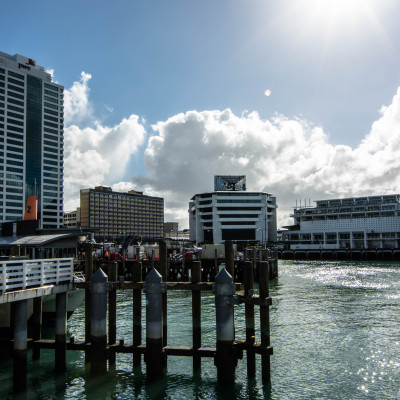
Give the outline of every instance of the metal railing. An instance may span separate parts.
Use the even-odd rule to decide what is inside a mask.
[[[7,291],[20,290],[54,284],[73,282],[73,258],[63,258],[59,259],[44,259],[26,260],[4,261],[0,262],[0,293],[4,293]]]

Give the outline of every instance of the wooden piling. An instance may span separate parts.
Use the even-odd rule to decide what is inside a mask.
[[[142,293],[141,289],[133,289],[133,345],[135,349],[142,344]],[[133,276],[132,281],[136,283],[142,281],[142,263],[138,261],[134,261],[132,266]],[[137,351],[133,353],[133,366],[140,366],[141,362],[141,353]]]
[[[41,339],[42,325],[42,297],[38,297],[33,299],[33,303],[32,328],[32,337],[34,341]],[[40,358],[40,347],[36,346],[33,346],[32,353],[32,359],[36,360]]]
[[[226,270],[231,276],[234,282],[234,252],[233,245],[232,241],[225,241],[224,245],[225,251],[225,256]]]
[[[145,281],[145,290],[147,302],[146,307],[146,350],[145,357],[147,377],[150,381],[161,377],[162,376],[165,364],[165,354],[163,350],[163,293],[165,290],[162,283],[162,277],[154,267],[147,275]]]
[[[192,290],[192,320],[193,334],[192,332],[193,340],[193,349],[199,349],[201,346],[201,291],[197,290]],[[195,284],[201,281],[201,261],[193,261],[192,267],[191,282]],[[194,372],[201,370],[201,357],[197,356],[193,356],[193,368]]]
[[[185,251],[186,250],[182,249],[182,259],[181,274],[182,280],[186,279],[188,278],[186,278],[188,274],[187,275],[187,270],[185,262],[186,262],[185,257]]]
[[[107,341],[107,284],[108,278],[100,268],[93,275],[90,284],[91,307],[90,322],[91,341],[90,359],[91,373],[103,373],[107,371],[107,353],[106,349]]]
[[[235,371],[237,363],[233,344],[235,339],[234,324],[233,301],[233,296],[235,292],[232,276],[223,268],[218,274],[215,279],[215,283],[214,290],[215,294],[216,316],[217,339],[216,348],[216,354],[214,359],[214,363],[217,368],[217,379],[219,383],[230,384],[234,383],[235,379]]]
[[[218,251],[216,248],[214,251],[214,281],[215,279],[215,275],[216,277],[219,271],[218,264]]]
[[[66,370],[66,350],[67,316],[67,292],[65,292],[56,294],[56,310],[55,333],[55,370],[58,372],[62,372]]]
[[[90,298],[89,283],[92,277],[93,273],[93,245],[90,243],[85,243],[85,281],[87,284],[85,288],[85,342],[89,344],[91,336],[90,327],[90,321],[91,309],[90,305],[91,301]],[[89,363],[89,354],[87,351],[85,354],[85,361]]]
[[[14,343],[13,354],[14,358],[13,373],[13,387],[14,393],[23,392],[27,390],[27,300],[22,300],[14,303],[15,304],[13,308],[14,312]]]
[[[109,290],[108,297],[108,344],[112,345],[116,344],[117,334],[117,290],[115,286]],[[117,282],[118,278],[118,266],[117,262],[109,263],[108,276],[109,282]],[[116,360],[116,352],[109,352],[109,363],[113,365]]]
[[[270,342],[269,305],[261,304],[260,307],[260,325],[261,345],[266,347],[270,346]],[[269,262],[259,262],[259,296],[261,300],[269,298]],[[270,366],[270,354],[262,354],[261,358],[262,370],[262,379],[264,383],[268,383],[271,379]]]
[[[159,244],[160,269],[160,273],[162,277],[163,282],[167,282],[169,277],[168,274],[168,266],[167,249],[167,245],[165,241],[161,241]],[[167,293],[166,291],[162,294],[163,304],[163,347],[167,346]]]
[[[254,309],[254,305],[246,302],[245,307],[245,313],[246,335],[246,342],[249,344],[254,344],[255,340],[255,326]],[[244,261],[244,294],[247,300],[253,297],[254,286],[254,282],[253,263],[250,261]],[[249,346],[247,353],[247,375],[249,379],[254,378],[256,374],[255,353],[253,349]]]

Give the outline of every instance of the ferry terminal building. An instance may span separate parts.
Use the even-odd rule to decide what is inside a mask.
[[[289,230],[282,232],[282,240],[290,250],[350,249],[400,249],[400,194],[324,200],[316,201],[316,206],[299,208],[294,210],[294,226],[284,227]]]

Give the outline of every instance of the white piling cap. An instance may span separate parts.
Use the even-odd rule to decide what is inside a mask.
[[[158,283],[162,282],[162,277],[160,273],[154,268],[152,268],[152,269],[147,275],[145,279],[145,282],[148,283]]]
[[[108,278],[107,276],[101,268],[99,268],[93,275],[91,281],[92,282],[107,282]]]
[[[223,268],[217,275],[215,278],[215,283],[220,284],[231,284],[233,281],[232,276],[227,272],[225,268]]]

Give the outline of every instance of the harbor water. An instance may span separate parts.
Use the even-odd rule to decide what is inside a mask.
[[[400,263],[303,261],[279,261],[279,278],[270,282],[271,308],[271,341],[274,351],[271,361],[271,385],[262,385],[260,375],[260,361],[257,357],[257,379],[247,381],[245,359],[238,361],[235,385],[220,387],[215,380],[217,372],[212,359],[202,359],[202,372],[193,377],[191,357],[169,357],[165,377],[157,383],[147,383],[145,375],[145,365],[138,369],[132,368],[132,354],[117,354],[116,366],[103,376],[93,377],[81,351],[67,352],[67,372],[59,376],[54,373],[54,351],[44,349],[40,360],[28,362],[28,393],[20,398],[35,399],[269,399],[274,400],[299,399],[372,399],[387,400],[400,398]],[[171,291],[168,295],[168,345],[191,345],[191,292]],[[117,340],[124,338],[126,344],[132,343],[132,291],[118,291]],[[202,292],[202,345],[215,347],[215,318],[213,293]],[[19,398],[12,395],[12,359],[6,359],[3,348],[0,364],[0,399]],[[84,340],[84,307],[79,307],[68,323],[68,333],[77,340]],[[243,305],[238,305],[235,311],[237,339],[245,339]]]

